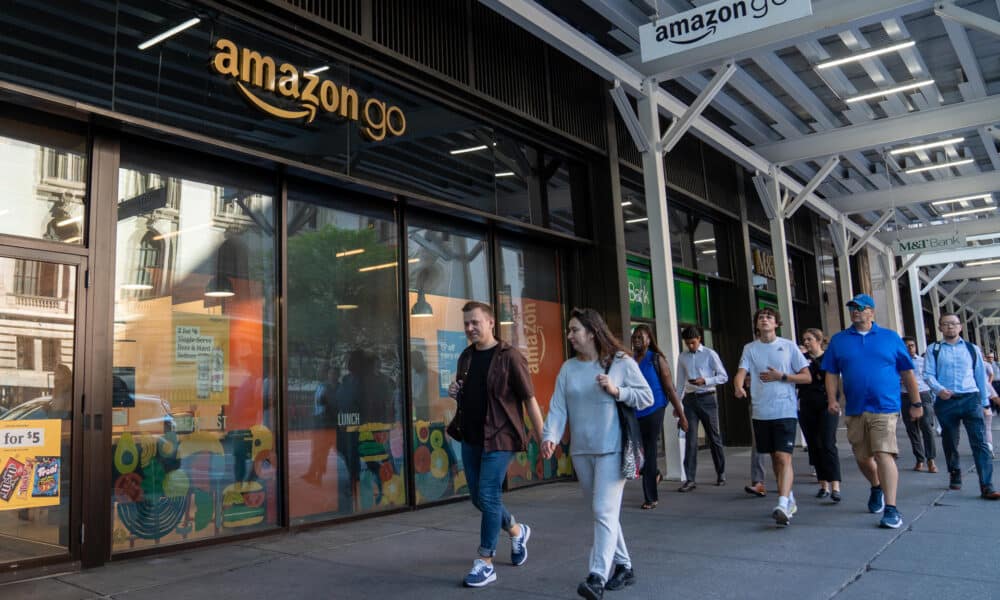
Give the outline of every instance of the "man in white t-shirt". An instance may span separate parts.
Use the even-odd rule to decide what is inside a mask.
[[[780,314],[777,310],[765,307],[758,310],[754,316],[756,340],[744,346],[737,373],[734,380],[736,398],[745,398],[744,381],[749,372],[751,378],[750,389],[753,431],[757,453],[770,453],[779,491],[779,502],[771,513],[778,525],[787,525],[797,509],[791,490],[794,476],[791,459],[796,436],[798,403],[795,384],[809,383],[811,379],[807,361],[794,342],[776,335],[777,328],[782,325]]]

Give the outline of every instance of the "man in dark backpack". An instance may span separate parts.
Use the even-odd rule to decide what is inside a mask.
[[[942,430],[942,444],[950,476],[950,490],[961,490],[961,470],[958,451],[959,423],[964,423],[968,436],[980,482],[981,497],[990,500],[1000,500],[1000,493],[995,490],[992,483],[993,463],[985,439],[984,411],[989,411],[989,393],[984,359],[978,347],[960,337],[962,325],[957,314],[945,313],[940,316],[939,325],[943,338],[931,346],[925,357],[924,376],[932,391],[936,396],[935,411]]]

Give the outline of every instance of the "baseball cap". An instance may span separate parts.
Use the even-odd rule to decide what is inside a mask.
[[[872,297],[866,294],[858,294],[845,304],[849,307],[854,306],[858,306],[862,308],[868,308],[875,309],[875,303]]]

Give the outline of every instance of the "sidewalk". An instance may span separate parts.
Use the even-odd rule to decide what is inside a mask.
[[[769,514],[777,499],[770,480],[768,498],[754,498],[743,492],[749,461],[748,448],[727,448],[729,486],[716,488],[708,452],[702,461],[701,484],[693,493],[676,494],[677,482],[661,482],[659,508],[641,511],[642,493],[638,481],[627,485],[622,520],[638,580],[635,586],[605,595],[611,598],[774,598],[815,599],[931,598],[935,600],[1000,598],[1000,504],[979,499],[977,479],[963,434],[964,490],[947,491],[948,478],[939,447],[939,474],[910,472],[913,462],[905,434],[900,427],[900,506],[905,526],[897,531],[877,528],[878,517],[866,511],[868,490],[840,433],[844,480],[842,504],[817,499],[804,452],[795,451],[797,512],[789,528],[777,529]],[[575,482],[513,491],[505,496],[510,511],[533,527],[529,560],[523,567],[510,567],[508,538],[502,534],[497,559],[498,582],[479,590],[462,589],[460,581],[471,565],[478,542],[479,516],[467,502],[210,548],[119,562],[83,572],[0,586],[2,598],[60,600],[107,598],[132,600],[354,598],[576,598],[576,585],[586,577],[593,522]]]

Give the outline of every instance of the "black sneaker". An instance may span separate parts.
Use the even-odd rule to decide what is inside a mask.
[[[617,590],[635,583],[635,575],[633,569],[621,564],[616,564],[612,576],[604,586],[605,589],[611,591]]]
[[[693,490],[697,487],[694,481],[685,481],[682,485],[678,490],[678,492],[689,492]]]
[[[590,573],[586,581],[579,584],[577,594],[589,600],[601,600],[603,597],[604,585],[601,577],[594,573]]]
[[[961,476],[961,470],[950,471],[950,478],[949,489],[954,490],[960,490],[962,485]]]

